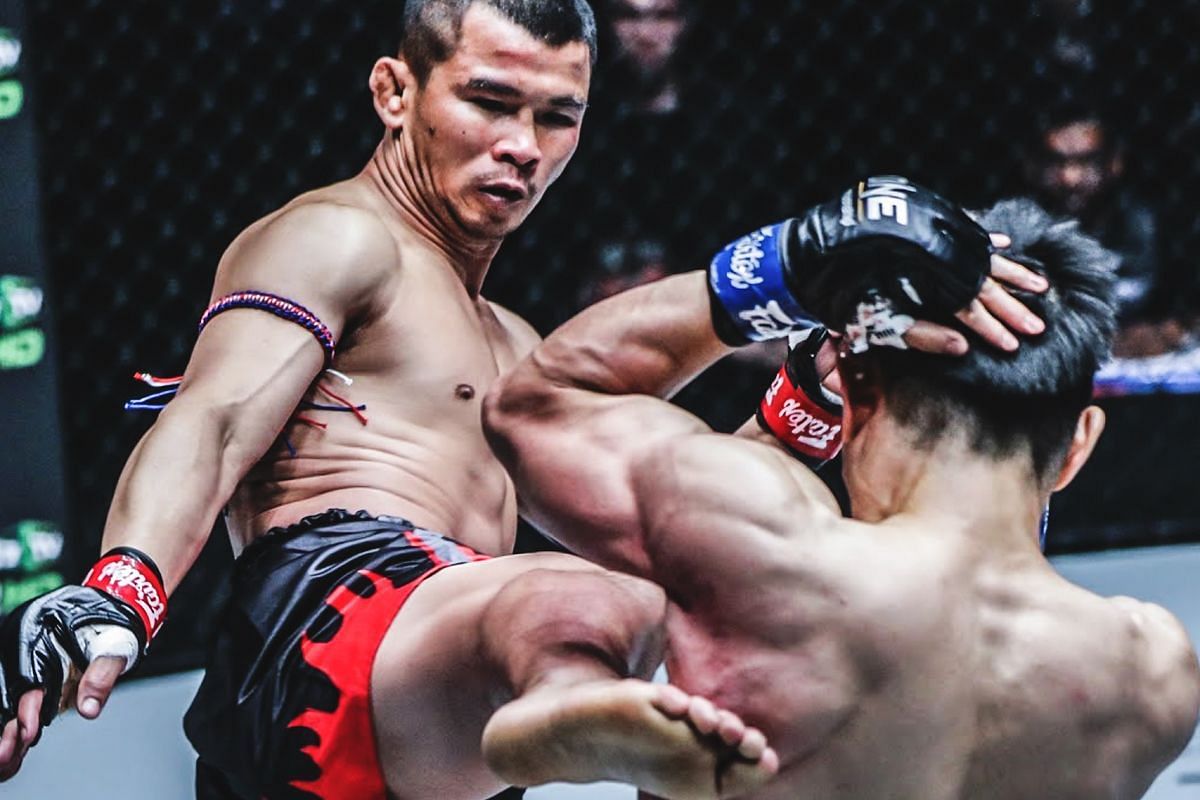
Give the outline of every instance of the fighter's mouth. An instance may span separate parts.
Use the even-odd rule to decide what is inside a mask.
[[[481,191],[486,194],[493,196],[508,202],[517,202],[525,199],[528,193],[526,189],[519,184],[511,183],[493,183],[482,186]]]

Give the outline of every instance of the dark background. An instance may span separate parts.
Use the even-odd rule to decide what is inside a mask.
[[[121,466],[151,418],[121,410],[124,401],[145,392],[131,373],[178,374],[187,358],[219,255],[240,229],[303,190],[350,176],[360,169],[382,135],[365,84],[372,62],[398,42],[400,3],[320,0],[125,0],[27,0],[28,37],[23,70],[36,95],[45,245],[58,345],[73,579],[95,558],[107,506]],[[903,173],[970,206],[1026,191],[1023,167],[1036,114],[1066,85],[1051,51],[1057,25],[1039,2],[936,0],[698,2],[682,45],[684,113],[649,121],[623,107],[628,77],[611,59],[607,29],[580,151],[560,182],[501,252],[484,292],[528,317],[544,334],[576,310],[600,249],[612,240],[648,234],[663,243],[673,269],[699,267],[727,239],[825,198],[865,173]],[[1087,34],[1097,56],[1091,70],[1137,161],[1127,180],[1163,208],[1164,268],[1175,276],[1169,302],[1195,309],[1197,223],[1200,3],[1187,0],[1092,0]],[[1092,466],[1053,506],[1050,551],[1063,552],[1200,539],[1200,497],[1193,470],[1198,444],[1195,395],[1107,399],[1111,425]],[[173,601],[172,618],[145,670],[157,671],[197,665],[212,608],[222,595],[229,549],[221,531]],[[750,413],[770,375],[763,369],[722,363],[680,400],[725,430]]]
[[[47,272],[40,233],[37,146],[38,132],[34,122],[35,92],[29,84],[29,72],[14,55],[28,33],[21,0],[0,0],[0,147],[0,395],[5,411],[0,421],[0,614],[62,583],[65,503],[56,351],[53,303],[45,292]]]

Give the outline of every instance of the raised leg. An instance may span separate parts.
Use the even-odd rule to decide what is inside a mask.
[[[662,655],[666,601],[661,589],[645,581],[616,573],[537,570],[514,579],[495,597],[483,621],[488,652],[508,675],[512,695],[493,714],[483,732],[482,748],[489,767],[504,781],[524,787],[559,781],[580,783],[605,780],[629,782],[668,800],[735,797],[766,782],[778,770],[778,759],[760,731],[748,727],[735,715],[675,687],[647,682]]]

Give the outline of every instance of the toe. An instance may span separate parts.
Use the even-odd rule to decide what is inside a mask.
[[[703,735],[710,735],[716,730],[720,720],[718,711],[714,705],[705,698],[693,696],[690,701],[688,712],[688,718],[699,733]]]
[[[747,730],[745,723],[737,715],[725,710],[721,710],[718,715],[718,721],[717,734],[726,745],[737,746],[742,742]]]

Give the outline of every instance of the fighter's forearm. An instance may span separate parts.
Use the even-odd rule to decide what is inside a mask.
[[[198,408],[181,396],[169,405],[133,451],[124,468],[108,514],[103,537],[102,553],[119,546],[133,547],[149,555],[161,570],[167,592],[172,593],[204,546],[215,519],[252,461],[229,445],[231,426],[223,421],[220,413]]]
[[[714,331],[705,274],[699,271],[673,276],[623,293],[590,307],[555,331],[535,352],[534,363],[544,377],[557,384],[612,394],[645,394],[663,397],[672,395],[705,368],[735,349],[722,342]]]

